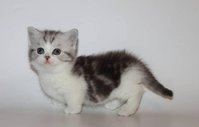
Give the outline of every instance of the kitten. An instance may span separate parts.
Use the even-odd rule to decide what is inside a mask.
[[[53,100],[58,103],[62,103],[63,105],[67,105],[64,111],[66,113],[72,114],[81,113],[82,105],[91,103],[96,104],[103,104],[107,108],[111,110],[119,108],[118,114],[122,116],[128,116],[134,114],[138,109],[145,88],[146,88],[165,98],[172,99],[173,95],[172,91],[166,88],[158,82],[149,69],[144,63],[133,55],[125,51],[112,51],[102,54],[77,57],[78,45],[78,29],[73,29],[66,32],[45,30],[43,32],[32,27],[28,27],[29,45],[29,59],[31,67],[38,75],[41,87],[44,93]]]

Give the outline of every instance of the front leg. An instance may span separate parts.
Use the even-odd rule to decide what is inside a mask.
[[[67,104],[67,106],[64,111],[66,114],[76,114],[80,113],[82,109],[82,105],[84,101],[84,97],[81,95],[74,92],[75,93],[71,94],[65,96],[65,100]]]

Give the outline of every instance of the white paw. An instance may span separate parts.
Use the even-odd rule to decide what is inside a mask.
[[[131,108],[133,107],[129,107],[125,105],[124,106],[123,105],[119,111],[118,110],[118,115],[123,116],[128,116],[132,115],[136,113],[137,109]]]
[[[67,114],[77,114],[81,112],[81,108],[72,108],[69,107],[65,108],[64,112]]]
[[[118,100],[114,100],[112,101],[111,101],[105,104],[105,108],[112,110],[114,110],[121,106],[122,103]]]

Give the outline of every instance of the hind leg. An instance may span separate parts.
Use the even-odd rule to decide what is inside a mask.
[[[106,108],[112,110],[114,110],[121,106],[123,103],[121,100],[115,99],[109,102],[104,105],[105,107]]]
[[[130,96],[127,100],[127,102],[123,105],[121,107],[119,111],[118,110],[118,115],[123,116],[129,116],[135,114],[139,107],[140,103],[141,100],[143,95],[143,91],[138,91],[137,93],[132,96]]]

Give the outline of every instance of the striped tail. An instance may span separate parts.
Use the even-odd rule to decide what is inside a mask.
[[[172,100],[173,98],[173,94],[172,90],[168,90],[170,89],[164,87],[163,85],[159,83],[153,75],[148,69],[148,67],[145,71],[145,75],[146,73],[144,80],[143,85],[150,90],[155,93],[165,98]]]

